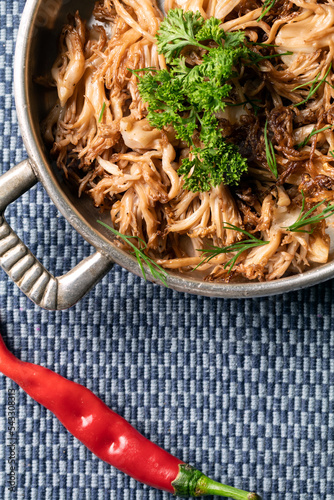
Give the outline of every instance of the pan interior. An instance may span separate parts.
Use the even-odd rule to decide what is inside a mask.
[[[42,153],[45,167],[55,183],[59,186],[71,207],[81,214],[83,219],[97,232],[102,231],[96,221],[101,216],[86,195],[78,199],[76,188],[69,185],[51,157],[48,146],[43,141],[40,124],[45,118],[57,99],[56,89],[47,89],[35,82],[36,77],[48,75],[57,56],[59,36],[64,25],[68,21],[68,14],[74,14],[78,9],[82,18],[90,21],[94,2],[88,0],[45,0],[40,2],[35,14],[34,29],[31,37],[27,62],[27,75],[28,99],[33,130],[35,138]]]
[[[36,1],[30,0],[31,4],[37,4],[34,14],[33,27],[29,37],[26,74],[27,100],[29,104],[30,121],[34,138],[42,155],[43,167],[47,174],[60,189],[67,202],[75,212],[81,216],[82,222],[87,224],[97,234],[105,235],[110,240],[110,234],[97,223],[97,219],[102,219],[107,223],[111,222],[108,214],[101,214],[99,210],[94,207],[90,198],[86,194],[78,199],[76,186],[72,186],[64,179],[64,175],[57,167],[50,155],[49,147],[44,143],[41,133],[41,123],[57,100],[56,88],[48,89],[35,82],[36,77],[49,75],[54,62],[57,56],[59,36],[63,27],[66,23],[69,15],[79,11],[81,17],[89,23],[93,22],[92,12],[94,4],[93,0],[42,0]],[[49,193],[54,202],[58,204],[53,192]]]
[[[16,83],[16,93],[18,108],[18,114],[25,142],[29,153],[36,165],[39,176],[53,201],[68,220],[87,240],[97,248],[108,254],[117,262],[140,276],[140,270],[134,259],[110,243],[110,233],[98,224],[96,220],[101,219],[109,223],[108,213],[101,215],[88,196],[78,198],[77,189],[70,186],[52,160],[49,151],[41,136],[40,125],[57,99],[56,90],[45,88],[35,82],[35,78],[49,74],[57,54],[58,41],[61,30],[69,15],[79,10],[81,17],[91,22],[94,2],[91,0],[27,0],[24,23],[30,23],[29,27],[20,30],[19,36],[27,40],[18,40],[18,49],[22,54],[24,65],[24,80],[21,93],[17,90],[21,85]],[[205,295],[225,297],[233,297],[269,295],[303,287],[331,278],[334,274],[334,265],[332,257],[331,262],[297,276],[284,278],[270,283],[207,283],[199,276],[174,273],[170,280],[171,287],[180,290]],[[16,57],[16,80],[22,78],[22,71],[18,66],[21,57]]]

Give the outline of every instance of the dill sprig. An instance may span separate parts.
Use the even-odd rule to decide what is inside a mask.
[[[323,78],[319,81],[318,81],[320,77],[321,71],[314,79],[314,80],[307,82],[296,87],[291,91],[293,91],[297,90],[306,86],[311,85],[311,87],[308,94],[306,98],[298,103],[293,104],[294,107],[297,107],[301,105],[306,103],[317,91],[319,88],[323,83],[327,83],[329,85],[333,88],[333,87],[330,83],[326,81],[326,79],[332,67],[332,62]]]
[[[224,264],[224,269],[228,268],[228,274],[230,273],[238,258],[242,253],[251,249],[252,248],[268,244],[270,241],[264,241],[256,237],[247,231],[227,222],[224,222],[223,225],[224,228],[233,230],[241,233],[245,235],[249,239],[242,240],[234,243],[225,247],[212,246],[206,249],[199,249],[205,256],[202,260],[194,270],[203,264],[210,262],[214,258],[221,254],[225,254],[235,252],[236,254]]]
[[[250,51],[249,58],[252,63],[256,65],[261,61],[264,60],[272,59],[273,58],[280,57],[293,54],[293,52],[289,51],[288,51],[284,53],[277,53],[268,55],[264,55],[256,53],[252,51]]]
[[[329,204],[323,209],[321,213],[316,215],[311,215],[323,204],[328,200],[323,200],[318,203],[313,207],[305,213],[303,213],[305,208],[305,196],[303,191],[301,191],[302,195],[302,205],[300,213],[298,218],[295,223],[285,228],[287,231],[294,232],[298,232],[310,234],[314,232],[315,227],[310,230],[300,229],[307,225],[317,225],[318,223],[334,214],[334,204]]]
[[[112,232],[116,236],[121,239],[133,249],[133,253],[135,256],[142,272],[143,277],[146,281],[146,274],[144,264],[148,265],[150,272],[154,278],[159,280],[167,287],[168,287],[166,279],[167,279],[167,272],[152,259],[145,254],[144,251],[147,247],[147,244],[140,238],[136,236],[131,236],[125,235],[119,232],[113,228],[103,222],[98,220],[97,222]],[[138,248],[132,243],[132,239],[136,240],[141,244],[140,248]]]
[[[247,104],[248,104],[253,108],[255,116],[257,116],[258,112],[261,110],[261,106],[257,106],[256,102],[261,103],[263,102],[259,99],[254,99],[252,100],[245,96],[245,101],[237,103],[232,103],[226,102],[226,105],[233,107],[244,106]]]
[[[275,153],[273,145],[269,139],[267,129],[268,125],[268,121],[266,120],[264,131],[264,135],[265,147],[266,157],[268,166],[275,177],[277,179],[278,175],[277,165]]]
[[[279,47],[279,45],[275,44],[270,44],[263,42],[264,43],[260,42],[254,42],[248,41],[247,44],[250,45],[264,47],[264,48],[271,47]]]
[[[147,67],[143,68],[135,69],[128,68],[126,69],[130,72],[136,75],[138,73],[146,71],[155,72],[159,71],[158,68],[154,67]]]
[[[103,118],[104,113],[106,108],[106,103],[104,102],[100,113],[98,123],[101,123]]]
[[[322,128],[318,130],[314,129],[311,132],[302,142],[297,145],[297,148],[303,148],[309,141],[313,136],[326,130],[332,128],[332,125],[328,125],[328,126]]]
[[[265,0],[265,1],[262,7],[262,11],[261,14],[257,20],[257,22],[258,22],[263,19],[264,16],[271,10],[274,5],[276,1],[277,0]]]

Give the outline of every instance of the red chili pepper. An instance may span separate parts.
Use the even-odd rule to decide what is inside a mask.
[[[71,433],[91,450],[98,457],[141,482],[153,487],[181,496],[191,496],[214,495],[229,497],[238,500],[261,500],[256,494],[247,492],[215,482],[197,470],[178,459],[151,442],[138,432],[124,419],[111,410],[96,396],[89,390],[81,385],[68,380],[46,368],[26,362],[21,361],[8,351],[0,334],[0,371],[19,385],[28,394],[39,403],[49,409]]]

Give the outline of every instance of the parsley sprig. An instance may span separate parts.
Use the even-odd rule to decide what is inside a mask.
[[[178,173],[183,176],[185,188],[194,192],[207,191],[220,184],[237,185],[247,169],[247,160],[240,154],[238,146],[225,139],[216,114],[225,110],[232,90],[233,78],[238,76],[238,66],[245,63],[255,66],[261,61],[284,55],[278,53],[263,55],[258,51],[250,49],[255,44],[247,41],[244,31],[226,32],[221,28],[221,20],[213,17],[205,20],[199,12],[185,11],[181,9],[171,9],[162,22],[156,38],[159,53],[165,56],[169,69],[146,71],[143,76],[139,76],[140,70],[136,70],[139,81],[138,87],[141,97],[148,105],[148,121],[154,127],[160,130],[171,125],[176,133],[176,138],[186,142],[190,149],[190,156],[182,161]],[[201,62],[191,67],[187,62],[186,51],[190,52],[195,48],[200,49]],[[267,141],[267,149],[271,156],[268,165],[277,178],[277,168],[273,146]],[[247,102],[251,104],[256,114],[261,108],[246,97]],[[258,46],[273,47],[259,42]]]
[[[147,244],[140,238],[136,236],[131,236],[125,235],[119,232],[113,228],[101,221],[96,221],[100,224],[105,227],[109,230],[116,236],[124,241],[128,245],[131,247],[140,267],[143,277],[146,281],[146,274],[144,264],[148,266],[150,272],[155,279],[159,280],[167,287],[168,287],[166,279],[167,279],[167,272],[152,259],[145,254],[144,251],[147,247]],[[131,240],[136,240],[140,243],[140,248],[133,244]]]
[[[239,241],[225,247],[212,246],[208,248],[200,250],[205,256],[195,269],[196,269],[203,264],[210,262],[213,259],[221,254],[233,253],[236,252],[236,254],[227,261],[224,266],[224,270],[228,268],[228,274],[231,272],[237,260],[242,253],[251,249],[257,247],[265,245],[269,243],[269,241],[265,241],[255,237],[255,236],[245,230],[238,227],[230,223],[224,222],[223,224],[223,228],[232,230],[243,233],[247,238],[247,239]]]
[[[310,234],[314,232],[315,228],[314,226],[311,230],[301,229],[308,225],[316,225],[323,220],[333,215],[334,215],[334,204],[329,204],[323,209],[321,213],[315,215],[311,215],[321,206],[328,200],[323,200],[306,212],[304,214],[305,204],[305,196],[303,191],[301,191],[302,195],[302,205],[300,213],[298,218],[295,223],[285,228],[287,231],[294,232],[298,232]]]
[[[225,109],[227,99],[232,89],[230,81],[235,74],[235,66],[250,53],[250,49],[244,45],[245,32],[226,32],[220,27],[221,21],[213,17],[206,20],[197,12],[185,12],[180,9],[171,9],[161,24],[157,37],[158,51],[164,55],[169,66],[168,70],[162,70],[147,72],[139,78],[138,89],[143,100],[148,103],[148,120],[153,127],[160,129],[171,125],[175,130],[177,138],[186,142],[191,149],[191,155],[182,161],[178,174],[184,176],[184,187],[194,192],[210,190],[212,186],[217,186],[222,183],[236,185],[247,168],[247,161],[240,154],[237,146],[226,141],[223,137],[216,114]],[[180,53],[187,47],[196,47],[202,49],[202,63],[189,68],[185,56]],[[211,40],[211,46],[204,45]]]
[[[244,32],[240,31],[232,32],[225,32],[220,26],[222,21],[213,17],[205,20],[197,10],[197,12],[187,11],[185,12],[181,9],[171,9],[161,24],[156,38],[159,52],[165,56],[167,63],[171,63],[176,58],[180,55],[181,51],[186,47],[197,47],[206,50],[211,50],[213,49],[199,42],[213,40],[217,43],[219,47],[232,48],[238,48],[244,40],[245,36]]]
[[[265,148],[267,163],[269,168],[275,177],[276,178],[278,177],[278,173],[277,166],[275,151],[273,145],[269,139],[267,129],[268,125],[268,121],[266,121],[264,129],[264,134]]]

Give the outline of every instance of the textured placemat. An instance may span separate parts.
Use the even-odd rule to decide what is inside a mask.
[[[44,365],[71,379],[86,385],[149,438],[219,480],[262,493],[264,500],[334,499],[334,419],[334,312],[333,307],[334,283],[330,282],[299,292],[276,297],[251,300],[218,300],[181,294],[147,283],[116,266],[90,294],[69,311],[49,313],[34,306],[0,270],[0,329],[9,348],[22,359]],[[167,499],[172,497],[138,484],[95,457],[67,432],[50,413],[29,398],[11,382],[0,376],[0,499],[46,500]],[[93,251],[58,213],[41,186],[39,185],[10,207],[6,215],[8,220],[47,268],[59,276]],[[0,0],[0,141],[1,169],[5,171],[26,157],[17,124],[13,96],[13,57],[16,34],[25,0]],[[9,456],[8,425],[8,394],[15,394],[16,422],[15,474],[17,485],[13,494],[8,489]]]

